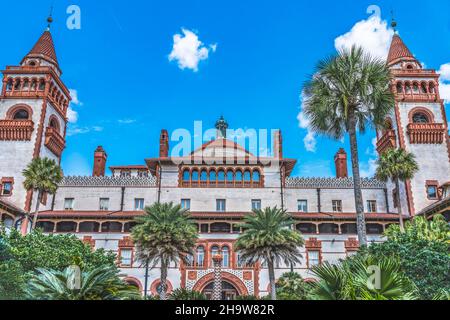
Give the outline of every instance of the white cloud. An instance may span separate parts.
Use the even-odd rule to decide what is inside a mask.
[[[80,127],[76,125],[71,125],[73,126],[69,126],[67,132],[67,136],[72,136],[80,134],[86,134],[93,131],[96,132],[101,132],[105,129],[103,127],[99,126],[93,126],[89,127],[85,126],[86,127]]]
[[[377,169],[377,159],[369,159],[367,163],[360,163],[360,176],[363,178],[370,178],[374,177]]]
[[[76,123],[78,120],[78,113],[69,106],[69,108],[67,110],[67,117],[69,122],[72,123]]]
[[[132,119],[122,119],[118,120],[118,123],[121,124],[131,124],[136,122],[138,120]]]
[[[74,110],[73,106],[81,106],[84,104],[79,100],[78,95],[78,91],[75,89],[69,89],[69,92],[72,99],[70,103],[70,105],[67,111],[67,117],[69,122],[72,123],[76,123],[78,120],[78,112]]]
[[[215,52],[217,49],[217,44],[210,45],[209,47],[205,46],[199,39],[196,33],[187,29],[182,28],[182,34],[175,34],[173,37],[173,47],[172,51],[169,56],[169,61],[177,61],[178,65],[180,69],[190,69],[197,73],[198,67],[200,61],[208,59],[210,51]]]
[[[303,140],[305,149],[309,152],[316,152],[317,148],[317,145],[316,134],[310,130],[309,125],[310,127],[310,121],[303,111],[303,109],[301,109],[297,117],[297,119],[299,122],[299,127],[302,129],[307,130],[307,133]],[[302,103],[302,107],[300,108],[303,108],[304,96],[302,92],[301,99]]]
[[[305,163],[300,166],[299,175],[301,177],[329,177],[333,176],[333,174],[331,170],[331,162],[327,160],[313,160],[315,161],[307,162]]]
[[[72,99],[71,102],[72,104],[81,106],[84,104],[79,100],[78,95],[78,91],[75,89],[69,89],[69,92]]]
[[[355,24],[350,31],[343,35],[342,35],[335,39],[335,46],[337,50],[348,49],[355,45],[363,47],[369,53],[374,56],[382,59],[386,59],[389,51],[391,41],[394,31],[388,27],[387,21],[383,20],[378,16],[375,15],[365,20],[360,21]]]
[[[450,63],[448,63],[441,66],[438,72],[441,76],[440,79],[440,83],[439,90],[441,98],[445,100],[445,103],[450,104]]]

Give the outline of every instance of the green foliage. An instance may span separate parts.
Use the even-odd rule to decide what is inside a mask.
[[[356,126],[362,134],[369,123],[379,126],[383,125],[386,117],[393,108],[394,104],[394,97],[389,88],[391,73],[385,62],[380,59],[376,59],[365,53],[361,48],[354,47],[349,50],[343,50],[336,55],[319,62],[313,76],[304,86],[304,112],[310,120],[310,126],[313,131],[340,140],[352,125],[352,117]]]
[[[238,296],[234,299],[237,301],[253,301],[264,300],[262,299],[261,299],[253,295],[248,295],[250,296]]]
[[[387,182],[390,179],[394,181],[396,180],[405,181],[412,178],[419,169],[418,165],[413,154],[408,152],[403,149],[390,149],[380,156],[377,162],[377,167],[376,176],[378,180]]]
[[[400,269],[400,265],[397,260],[385,258],[379,259],[370,255],[359,255],[357,257],[345,260],[339,264],[332,265],[327,262],[320,266],[316,266],[312,271],[320,281],[312,284],[313,289],[312,292],[313,297],[320,300],[410,300],[416,298],[416,289],[413,284]]]
[[[203,300],[207,300],[206,296],[199,292],[180,288],[175,290],[169,295],[169,300],[186,301],[191,300],[198,301]]]
[[[276,284],[277,296],[278,300],[309,300],[310,298],[311,285],[304,281],[302,277],[297,273],[292,272],[283,274]]]
[[[428,221],[422,217],[417,217],[411,222],[406,223],[405,232],[401,232],[398,226],[392,226],[386,231],[387,241],[383,243],[372,245],[368,250],[370,254],[380,258],[398,259],[401,269],[407,277],[413,281],[418,290],[419,298],[425,300],[430,300],[443,291],[450,292],[450,276],[449,272],[450,268],[449,241],[449,227],[442,216],[437,216],[432,222]]]
[[[59,271],[47,269],[38,269],[36,274],[32,275],[28,284],[27,294],[29,299],[36,300],[117,300],[140,299],[140,294],[136,287],[127,285],[119,278],[117,269],[109,266],[103,266],[90,271],[78,273],[75,268],[67,268],[63,271]],[[77,279],[79,276],[79,282],[77,285]]]
[[[31,162],[23,172],[25,180],[23,184],[26,190],[36,190],[47,193],[52,194],[56,192],[58,183],[61,182],[63,176],[62,171],[59,165],[53,160],[46,158],[36,158]]]

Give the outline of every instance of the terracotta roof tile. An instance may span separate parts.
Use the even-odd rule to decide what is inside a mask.
[[[58,65],[58,62],[55,49],[54,44],[51,33],[49,31],[45,31],[42,35],[29,53],[28,53],[27,57],[39,56],[43,56]]]
[[[394,64],[398,62],[400,59],[415,60],[416,60],[413,55],[407,47],[402,40],[399,35],[395,34],[393,37],[387,60],[388,65]]]

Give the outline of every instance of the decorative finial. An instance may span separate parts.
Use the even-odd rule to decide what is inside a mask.
[[[53,2],[50,9],[49,17],[48,15],[47,21],[48,25],[47,27],[47,31],[49,31],[52,23],[54,22],[52,21],[54,21],[52,16],[53,14]]]
[[[398,25],[394,17],[394,12],[395,11],[391,10],[391,17],[392,15],[391,24],[392,29],[393,27],[394,33],[397,33],[397,25]]]
[[[227,122],[222,115],[218,121],[216,123],[217,134],[217,138],[226,138],[226,134],[228,127],[229,127]]]

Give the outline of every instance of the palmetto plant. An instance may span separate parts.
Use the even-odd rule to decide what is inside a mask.
[[[76,268],[69,267],[63,271],[59,271],[43,269],[38,269],[36,274],[32,275],[29,281],[27,291],[28,297],[33,300],[119,300],[140,299],[140,293],[135,287],[128,285],[119,278],[117,269],[109,266],[103,266],[87,272],[83,272],[79,273]]]
[[[145,263],[148,271],[149,265],[153,268],[160,264],[161,275],[160,280],[160,285],[161,291],[160,296],[161,300],[166,300],[167,282],[167,274],[170,263],[177,263],[181,260],[188,263],[188,256],[193,255],[193,249],[198,238],[198,229],[190,217],[189,213],[178,205],[171,203],[157,203],[145,209],[145,215],[136,218],[137,225],[132,229],[132,238],[136,245],[138,258]],[[147,286],[144,291],[147,292]],[[145,282],[147,285],[147,278]]]
[[[283,210],[276,208],[267,208],[263,210],[254,210],[254,213],[245,217],[244,222],[241,226],[244,231],[242,235],[240,235],[235,244],[235,250],[239,252],[243,261],[249,264],[253,264],[257,262],[267,262],[268,267],[271,292],[271,297],[274,301],[276,298],[275,276],[274,267],[276,263],[284,262],[288,265],[298,262],[301,255],[299,249],[304,244],[304,240],[299,232],[292,230],[293,220],[291,216],[287,214],[285,210]]]
[[[35,209],[33,218],[32,229],[33,231],[35,229],[38,219],[39,210],[40,204],[45,193],[49,194],[53,194],[56,192],[57,188],[63,177],[61,168],[55,161],[47,158],[36,158],[31,162],[23,172],[23,175],[25,179],[23,184],[25,189],[29,191],[33,191],[37,192],[37,196]]]
[[[389,83],[391,79],[391,75],[386,63],[367,54],[361,48],[353,47],[349,50],[342,50],[337,55],[321,61],[318,63],[315,74],[306,83],[303,90],[304,102],[304,112],[310,121],[310,129],[317,133],[326,135],[340,141],[348,133],[350,142],[356,206],[358,235],[361,246],[366,246],[367,242],[363,200],[362,198],[358,151],[357,132],[364,133],[369,123],[377,127],[383,125],[386,117],[392,110],[394,106],[394,98],[389,88]]]
[[[169,300],[186,301],[191,300],[198,301],[203,300],[207,300],[206,296],[203,294],[199,292],[180,288],[175,290],[170,294],[169,299]]]
[[[387,258],[380,259],[376,259],[370,255],[362,256],[334,265],[327,262],[322,265],[314,267],[312,271],[314,275],[318,278],[318,282],[312,284],[312,296],[317,299],[322,300],[411,300],[417,298],[416,289],[414,285],[401,271],[399,263],[396,260]]]
[[[395,200],[398,209],[401,231],[404,232],[404,225],[402,209],[400,197],[400,182],[404,182],[410,179],[412,179],[419,169],[418,165],[413,154],[408,152],[403,149],[390,149],[381,155],[377,162],[378,168],[377,166],[376,177],[381,181],[388,182],[386,181],[391,180],[396,184],[397,195]]]

